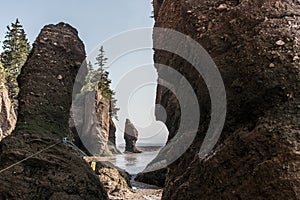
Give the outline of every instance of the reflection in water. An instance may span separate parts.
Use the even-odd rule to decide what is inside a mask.
[[[156,157],[160,149],[160,147],[138,147],[144,152],[135,154],[131,153],[125,153],[113,156],[107,157],[105,159],[118,167],[124,169],[129,173],[132,174],[136,174],[143,171],[147,165],[149,163]],[[122,150],[121,147],[120,150]]]
[[[134,166],[136,164],[137,158],[136,156],[124,156],[125,160],[125,165],[128,166]]]

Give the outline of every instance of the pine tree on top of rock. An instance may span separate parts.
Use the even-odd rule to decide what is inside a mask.
[[[85,91],[100,90],[102,95],[106,98],[110,100],[110,116],[116,118],[114,119],[118,120],[117,113],[119,110],[116,105],[117,100],[114,98],[115,93],[110,87],[111,81],[108,76],[109,76],[109,72],[107,71],[108,67],[106,66],[108,58],[104,56],[106,55],[105,54],[103,46],[101,46],[99,50],[99,53],[96,58],[96,62],[95,65],[99,68],[95,69],[94,68],[91,62],[89,62],[87,66],[88,70],[88,73],[86,77],[86,85],[82,88],[83,93]]]

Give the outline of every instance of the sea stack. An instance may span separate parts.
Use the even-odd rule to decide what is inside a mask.
[[[66,23],[60,23],[56,25],[48,25],[43,28],[36,40],[18,79],[20,89],[19,98],[19,109],[16,129],[7,137],[2,140],[0,144],[0,168],[1,172],[0,181],[0,199],[108,199],[107,193],[95,173],[87,163],[83,160],[82,155],[74,146],[69,143],[64,142],[63,138],[69,137],[69,128],[70,108],[72,100],[72,92],[76,76],[79,69],[86,56],[83,43],[78,36],[78,31]]]
[[[138,150],[136,146],[136,142],[138,139],[138,132],[136,128],[134,126],[129,119],[126,119],[125,126],[124,138],[126,143],[125,152],[137,153],[141,153],[143,151]]]

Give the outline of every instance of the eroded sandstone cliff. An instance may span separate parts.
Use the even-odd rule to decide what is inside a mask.
[[[251,0],[238,1],[174,0],[154,0],[155,27],[172,28],[189,36],[201,44],[209,53],[220,70],[226,88],[227,102],[227,117],[221,137],[212,155],[202,160],[197,156],[207,129],[210,118],[210,98],[205,84],[191,65],[180,57],[171,53],[155,49],[155,63],[165,64],[177,70],[186,77],[194,89],[200,105],[201,115],[197,136],[191,146],[183,156],[170,166],[163,195],[164,200],[195,199],[300,199],[300,181],[299,177],[300,165],[299,141],[300,126],[300,91],[300,69],[299,59],[300,47],[299,43],[300,37],[299,21],[300,5],[299,1]],[[158,86],[157,93],[157,103],[162,104],[166,109],[168,116],[166,124],[170,133],[169,139],[175,135],[180,123],[180,106],[173,93],[162,86]],[[183,45],[179,42],[172,44],[181,49]],[[154,33],[154,40],[164,38]],[[158,40],[161,44],[169,42],[166,40]],[[161,68],[156,64],[159,76]]]
[[[0,141],[11,133],[15,127],[16,121],[16,115],[14,111],[13,107],[10,100],[8,96],[8,92],[4,85],[2,86],[4,87],[0,86]],[[0,84],[1,86],[1,81]]]
[[[16,128],[13,133],[4,139],[0,144],[0,167],[1,173],[0,180],[1,184],[0,191],[0,199],[107,199],[107,194],[98,178],[87,163],[83,159],[79,151],[73,146],[68,143],[63,143],[63,138],[69,135],[69,116],[72,97],[72,92],[76,75],[85,57],[84,45],[79,38],[76,30],[68,24],[62,23],[55,25],[47,25],[41,31],[34,44],[28,59],[24,66],[18,79],[20,88],[19,101],[19,114]],[[16,162],[23,160],[20,164]]]
[[[72,105],[72,113],[71,128],[74,133],[77,137],[75,140],[78,147],[84,151],[91,155],[97,155],[106,156],[120,153],[116,146],[115,141],[115,135],[116,129],[113,121],[111,118],[109,110],[110,110],[110,103],[108,99],[103,96],[100,90],[84,92],[76,96],[75,100]]]

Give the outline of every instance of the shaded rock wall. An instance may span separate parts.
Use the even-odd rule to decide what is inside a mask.
[[[163,188],[165,184],[166,174],[167,174],[167,170],[166,168],[162,168],[162,169],[154,171],[148,172],[143,173],[143,172],[137,174],[137,177],[136,175],[135,180],[141,182],[146,183],[148,184],[157,186]]]
[[[141,153],[141,151],[137,149],[136,144],[136,143],[138,139],[138,132],[137,130],[128,118],[127,120],[126,118],[125,127],[124,137],[126,145],[125,148],[125,152],[137,153]]]
[[[116,144],[116,127],[112,119],[110,118],[109,130],[108,145],[107,143],[110,152],[114,154],[119,154],[121,153],[120,150],[117,149]]]
[[[0,190],[0,199],[107,199],[107,194],[98,178],[87,163],[82,159],[82,155],[78,152],[74,146],[62,143],[62,138],[67,136],[69,128],[68,122],[72,97],[72,91],[76,75],[85,57],[84,45],[79,38],[76,30],[68,24],[62,23],[45,26],[41,31],[35,42],[27,61],[22,69],[21,74],[18,79],[20,88],[19,103],[19,115],[16,129],[12,134],[4,139],[0,144],[0,168],[1,170],[23,159],[28,158],[16,165],[1,172],[0,181],[1,185]]]
[[[10,100],[8,96],[8,92],[6,88],[0,86],[0,141],[11,133],[15,127],[16,121],[17,120],[16,117],[13,107]]]
[[[213,154],[201,161],[196,155],[198,153],[209,123],[210,102],[206,87],[191,65],[181,58],[173,54],[155,49],[155,63],[161,63],[172,67],[184,75],[193,87],[197,95],[201,110],[201,117],[198,133],[192,145],[183,156],[170,166],[162,199],[300,199],[300,180],[298,175],[300,170],[299,142],[300,122],[299,99],[300,73],[299,54],[300,48],[299,41],[300,37],[299,20],[300,3],[296,1],[255,0],[255,1],[217,1],[194,0],[190,1],[154,0],[155,26],[175,29],[191,37],[200,43],[210,54],[221,72],[226,89],[227,101],[227,116],[224,129],[219,142]],[[169,138],[175,135],[180,122],[180,106],[172,93],[160,85],[157,89],[157,97],[156,101],[166,108],[168,116],[166,123],[170,133]],[[154,39],[160,39],[159,35],[153,35]],[[156,66],[159,74],[161,68]],[[175,44],[180,48],[181,43]],[[161,39],[161,43],[167,42]]]

